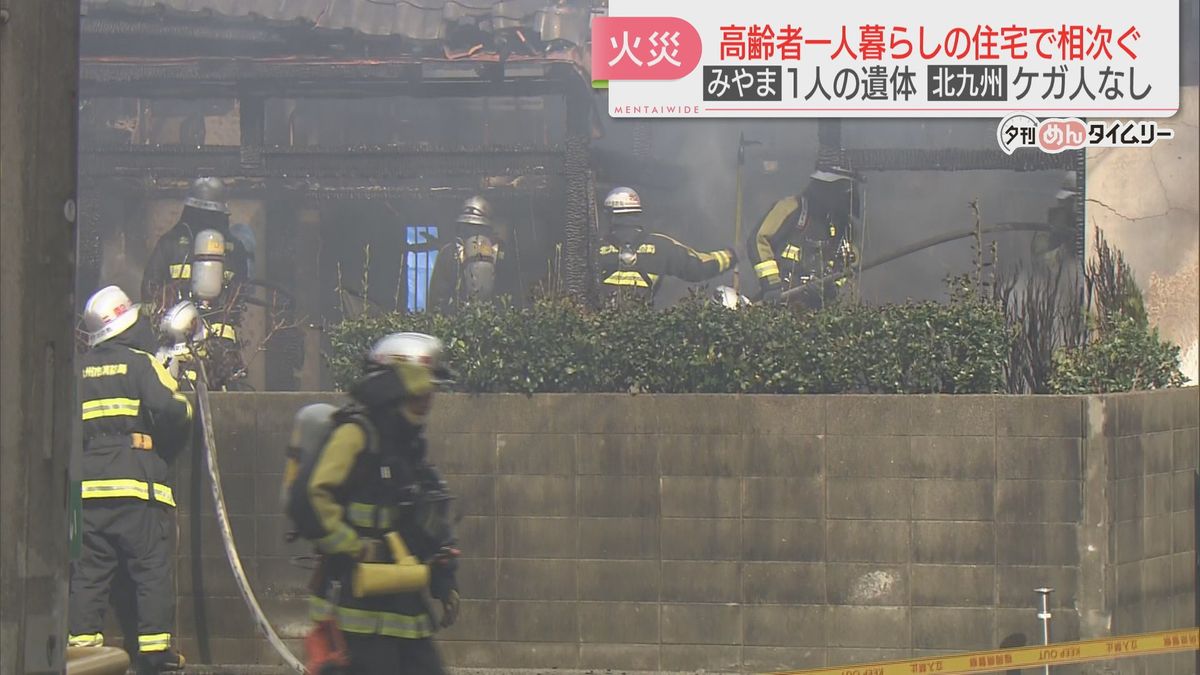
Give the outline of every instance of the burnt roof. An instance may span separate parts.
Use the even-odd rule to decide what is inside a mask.
[[[486,32],[515,28],[539,36],[548,26],[556,37],[565,32],[586,37],[588,32],[590,3],[585,1],[565,2],[561,0],[506,0],[499,2],[480,0],[84,0],[83,15],[91,17],[215,18],[236,19],[259,23],[301,25],[319,29],[348,30],[367,36],[401,36],[416,40],[441,40],[454,26],[473,25]]]

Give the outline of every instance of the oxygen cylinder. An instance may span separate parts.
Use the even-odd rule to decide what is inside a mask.
[[[477,298],[488,298],[493,295],[495,283],[495,266],[497,258],[497,246],[485,235],[474,235],[467,238],[463,244],[463,286],[468,297]]]
[[[195,236],[191,273],[192,289],[195,296],[202,301],[212,301],[221,295],[224,280],[225,237],[219,232],[212,229],[204,229]]]

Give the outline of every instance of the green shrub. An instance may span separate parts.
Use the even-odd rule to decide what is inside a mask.
[[[842,303],[814,313],[778,306],[755,306],[732,312],[696,296],[663,311],[641,306],[593,311],[563,299],[545,299],[526,309],[477,304],[451,316],[422,313],[353,318],[332,327],[330,364],[335,384],[342,389],[358,374],[363,353],[376,338],[392,331],[411,330],[437,335],[446,342],[449,363],[460,374],[459,390],[474,392],[843,393],[985,393],[1001,391],[1011,335],[1001,311],[993,304],[961,298],[946,304],[930,302],[874,307]]]
[[[1180,348],[1159,338],[1157,329],[1150,329],[1133,317],[1117,314],[1108,319],[1107,327],[1099,333],[1097,338],[1076,349],[1056,351],[1050,385],[1054,393],[1070,394],[1120,392],[1182,386],[1184,378],[1179,369]]]

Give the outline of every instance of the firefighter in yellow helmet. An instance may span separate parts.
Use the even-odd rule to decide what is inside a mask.
[[[103,646],[102,628],[112,580],[120,564],[136,588],[137,639],[136,667],[140,674],[182,669],[184,659],[171,648],[175,608],[175,590],[173,580],[174,492],[167,483],[168,465],[187,445],[192,415],[191,405],[178,391],[176,381],[150,352],[155,349],[155,339],[147,318],[119,287],[109,286],[92,295],[83,311],[91,349],[81,358],[80,398],[82,403],[83,462],[82,469],[83,526],[81,555],[71,568],[69,621],[71,646]]]
[[[332,433],[314,458],[302,464],[290,488],[289,515],[301,535],[313,541],[323,556],[310,600],[311,618],[320,625],[332,623],[344,638],[352,672],[366,675],[412,673],[435,675],[445,672],[432,638],[438,626],[450,626],[457,617],[459,602],[456,574],[458,553],[449,511],[450,493],[428,458],[424,433],[436,390],[452,381],[452,373],[441,364],[442,344],[436,337],[417,333],[396,333],[377,341],[366,359],[365,373],[349,390],[354,403],[334,414]],[[441,605],[441,620],[436,620],[422,593],[426,589]]]
[[[762,302],[778,302],[783,292],[798,287],[806,287],[806,292],[797,293],[799,301],[812,309],[833,302],[846,277],[834,282],[816,282],[821,278],[848,271],[857,260],[858,251],[853,244],[853,228],[861,210],[857,178],[851,171],[839,168],[815,170],[804,193],[786,197],[776,201],[750,234],[746,243],[748,257],[759,282]]]
[[[652,299],[664,276],[673,276],[689,282],[705,281],[726,272],[737,262],[736,253],[731,248],[708,252],[700,252],[666,235],[645,231],[641,198],[636,191],[627,187],[618,187],[609,192],[603,204],[608,223],[606,235],[599,251],[600,286],[603,297],[609,302],[629,297],[647,300]]]

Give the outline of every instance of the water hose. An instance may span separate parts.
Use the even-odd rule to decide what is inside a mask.
[[[234,540],[230,521],[224,500],[216,452],[215,435],[213,430],[207,386],[207,377],[202,360],[196,359],[199,373],[196,384],[196,398],[199,409],[208,469],[215,509],[217,514],[225,553],[243,599],[250,610],[259,630],[289,667],[300,674],[308,672],[303,664],[290,650],[278,635],[266,617],[251,588],[244,571]]]
[[[1054,231],[1050,225],[1043,223],[1019,222],[1008,222],[983,227],[978,230],[974,228],[935,236],[904,247],[870,261],[861,264],[858,273],[934,246],[979,234],[989,234],[1009,232],[1049,232]],[[838,280],[849,276],[853,273],[849,270],[815,279],[782,292],[781,297],[785,299],[800,293],[809,288],[824,283]]]

